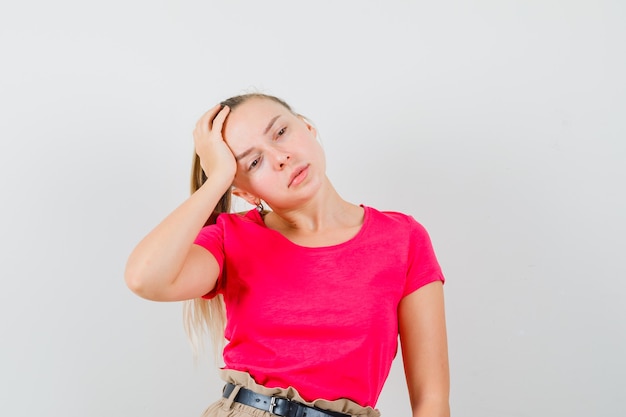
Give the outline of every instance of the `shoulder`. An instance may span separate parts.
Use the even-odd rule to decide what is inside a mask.
[[[432,245],[430,236],[426,228],[411,215],[395,211],[380,211],[376,209],[367,207],[369,219],[369,229],[381,239],[387,242],[387,245],[397,248],[404,248],[409,251],[414,250],[429,249]]]
[[[391,231],[396,230],[401,230],[412,233],[418,232],[425,233],[425,228],[411,215],[395,211],[382,211],[368,206],[364,206],[372,223],[377,227],[386,228]]]
[[[217,218],[216,224],[223,226],[241,225],[243,226],[253,224],[259,225],[263,224],[263,220],[260,214],[255,208],[246,212],[226,213],[221,213]]]
[[[230,213],[220,213],[216,218],[214,222],[203,227],[198,235],[200,239],[226,235],[227,231],[228,231],[245,229],[254,225],[262,225],[263,221],[257,210],[252,210],[248,212]]]

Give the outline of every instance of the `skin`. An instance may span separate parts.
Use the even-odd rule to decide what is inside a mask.
[[[192,243],[222,195],[232,186],[234,194],[254,205],[263,200],[272,210],[264,218],[267,227],[276,230],[296,244],[312,247],[328,246],[347,241],[358,233],[363,221],[363,208],[343,200],[327,178],[324,152],[316,139],[317,131],[306,120],[271,100],[253,97],[232,110],[215,106],[200,118],[194,131],[194,144],[207,180],[199,189],[168,216],[139,243],[130,256],[126,268],[125,279],[130,289],[144,298],[160,301],[174,301],[198,298],[215,287],[220,267],[211,253]],[[449,417],[449,377],[442,283],[436,282],[427,285],[404,298],[399,305],[399,329],[406,379],[414,417]]]
[[[434,282],[425,286],[403,298],[398,308],[399,318],[399,332],[405,372],[413,416],[450,417],[449,398],[449,392],[450,388],[447,341],[444,306],[443,287],[442,282]]]
[[[316,137],[317,133],[314,127],[276,102],[262,99],[252,99],[237,107],[229,117],[224,128],[224,139],[235,156],[246,155],[238,160],[233,193],[254,204],[261,200],[273,209],[264,219],[267,226],[280,232],[295,243],[305,246],[325,246],[348,240],[358,232],[363,220],[363,208],[345,201],[337,193],[325,174],[326,165],[323,151]],[[304,179],[290,183],[294,175],[304,169]],[[268,121],[274,121],[267,132]]]

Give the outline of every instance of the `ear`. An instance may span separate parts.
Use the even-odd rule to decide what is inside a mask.
[[[311,122],[306,119],[307,118],[299,114],[296,116],[301,119],[305,124],[308,130],[312,133],[314,137],[317,137],[317,131],[316,129]]]
[[[256,206],[260,203],[260,199],[252,194],[248,192],[233,186],[232,190],[232,194],[238,197],[243,199],[250,204],[254,206]]]

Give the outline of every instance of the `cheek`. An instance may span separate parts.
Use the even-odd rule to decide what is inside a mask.
[[[253,188],[256,181],[254,174],[250,173],[250,171],[246,169],[242,169],[241,171],[238,169],[232,184],[238,188],[243,189],[250,192],[252,187]]]
[[[270,176],[263,172],[257,172],[254,176],[249,179],[247,185],[256,190],[262,190],[271,189],[273,184],[273,180]]]
[[[233,182],[233,185],[238,188],[249,192],[254,194],[258,194],[259,192],[264,190],[271,189],[273,185],[273,180],[262,168],[252,174],[242,173],[238,171]]]

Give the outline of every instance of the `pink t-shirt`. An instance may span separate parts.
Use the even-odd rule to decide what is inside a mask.
[[[410,216],[394,212],[381,212],[365,206],[364,222],[358,234],[347,242],[327,247],[308,248],[295,244],[276,231],[267,228],[258,212],[254,209],[246,214],[221,214],[215,224],[203,228],[195,242],[211,252],[221,266],[221,274],[216,288],[205,299],[222,292],[227,307],[226,346],[223,353],[225,368],[248,372],[258,383],[268,387],[294,387],[305,400],[347,398],[363,406],[375,406],[397,351],[398,341],[397,307],[402,297],[433,281],[444,280],[426,230]]]

